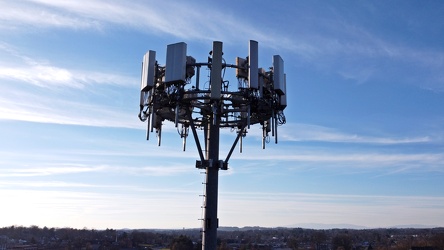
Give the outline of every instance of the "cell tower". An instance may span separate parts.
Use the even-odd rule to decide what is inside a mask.
[[[199,154],[200,159],[196,161],[196,168],[205,170],[206,176],[204,202],[204,216],[202,226],[202,250],[217,249],[217,229],[219,224],[217,215],[218,195],[218,178],[219,170],[227,170],[229,160],[236,146],[240,140],[240,152],[242,152],[242,141],[251,125],[258,124],[262,125],[262,149],[269,140],[269,132],[278,143],[277,131],[278,125],[285,124],[285,117],[282,111],[287,107],[286,88],[286,76],[284,72],[284,60],[278,55],[274,55],[272,59],[272,66],[267,70],[258,66],[258,42],[250,40],[248,56],[244,58],[236,57],[235,64],[227,64],[223,56],[222,42],[214,41],[212,50],[206,62],[198,63],[195,58],[186,55],[187,44],[183,42],[167,45],[166,63],[163,67],[157,63],[155,51],[149,51],[143,56],[139,119],[147,124],[146,138],[149,139],[150,132],[155,131],[159,147],[161,143],[162,124],[166,120],[174,123],[183,139],[183,150],[185,150],[190,128]],[[220,161],[219,154],[219,142],[220,128],[229,128],[236,133],[236,137],[225,159]],[[233,84],[225,78],[226,69],[234,69],[237,83]],[[200,73],[203,66],[211,73],[203,78]],[[204,149],[201,145],[198,131],[203,131]]]

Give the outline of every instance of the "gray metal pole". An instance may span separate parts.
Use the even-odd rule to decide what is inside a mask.
[[[211,90],[210,98],[212,102],[211,111],[207,113],[207,129],[206,142],[207,158],[208,164],[206,168],[206,183],[205,206],[202,247],[203,250],[217,250],[217,237],[218,219],[217,215],[218,195],[218,184],[219,162],[219,149],[220,123],[221,121],[220,112],[221,86],[222,82],[221,74],[222,66],[222,42],[213,41],[212,62],[210,78]]]
[[[218,199],[218,184],[219,162],[219,132],[220,118],[218,114],[215,119],[212,116],[208,121],[208,130],[206,141],[207,139],[207,160],[209,161],[209,165],[206,169],[206,188],[204,209],[204,219],[202,243],[202,250],[217,250],[217,237],[218,219],[217,215]],[[210,115],[214,116],[215,114]],[[215,120],[215,123],[212,122]]]

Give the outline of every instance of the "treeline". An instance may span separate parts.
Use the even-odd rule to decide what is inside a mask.
[[[335,229],[321,230],[297,228],[258,228],[250,230],[233,230],[217,233],[221,240],[221,249],[232,249],[231,246],[239,247],[239,249],[258,249],[257,246],[261,249],[288,248],[293,249],[320,249],[365,250],[369,249],[378,250],[409,250],[413,249],[430,250],[444,250],[444,228],[434,228],[424,229],[406,228],[402,229],[392,228],[368,229]]]
[[[51,228],[45,227],[41,228],[37,226],[26,227],[20,226],[12,226],[0,228],[0,246],[5,245],[10,247],[19,245],[31,245],[41,249],[99,249],[103,250],[108,249],[114,250],[121,249],[147,249],[161,247],[170,247],[174,245],[193,243],[189,237],[181,236],[180,231],[169,230],[165,231],[137,230],[122,230],[108,229],[104,230],[65,228]]]
[[[381,249],[402,250],[411,249],[444,250],[444,228],[420,229],[364,229],[360,230],[342,229],[319,230],[296,228],[259,228],[243,229],[233,228],[227,229],[221,228],[218,233],[218,250],[238,249],[242,250],[255,249],[274,249],[279,248],[302,249],[339,249],[348,250]],[[29,245],[37,249],[52,249],[56,250],[63,249],[105,250],[152,249],[166,248],[174,250],[179,249],[189,250],[194,249],[201,249],[201,234],[200,229],[177,230],[122,230],[108,229],[104,230],[64,228],[52,228],[33,226],[29,227],[17,226],[0,228],[0,248],[5,245],[8,249],[18,245]]]

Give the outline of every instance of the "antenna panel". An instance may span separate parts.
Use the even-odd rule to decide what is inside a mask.
[[[166,64],[165,71],[165,82],[168,83],[185,82],[186,72],[186,64],[187,60],[186,55],[187,45],[183,42],[179,42],[181,43],[171,44],[167,46]]]
[[[141,91],[148,91],[154,86],[155,76],[156,53],[155,51],[150,50],[144,55],[142,63],[142,72],[141,87]]]
[[[287,95],[285,94],[280,96],[280,106],[282,110],[286,108],[287,104]],[[283,92],[286,93],[286,74],[284,74],[284,79]]]
[[[211,80],[211,99],[220,99],[221,97],[221,91],[222,79],[221,75],[222,67],[222,42],[215,41],[213,44],[212,60],[210,80]]]
[[[236,68],[236,77],[239,78],[247,79],[248,77],[248,73],[246,67],[246,59],[238,57],[236,57],[236,66],[239,68]]]
[[[195,74],[195,70],[193,65],[196,64],[196,59],[194,57],[190,56],[186,56],[186,78],[190,78],[194,76]]]
[[[263,98],[263,91],[265,83],[264,77],[265,73],[265,70],[263,68],[259,68],[258,71],[261,74],[258,77],[258,85],[259,89],[260,97]]]
[[[284,80],[284,62],[282,58],[278,55],[274,55],[273,58],[273,74],[274,90],[280,95],[285,95]]]
[[[258,89],[258,42],[253,40],[250,40],[249,45],[249,61],[248,78],[249,88],[254,89]]]

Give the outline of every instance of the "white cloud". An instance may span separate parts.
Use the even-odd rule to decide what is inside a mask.
[[[110,186],[106,189],[125,191],[102,193],[92,187],[83,191],[53,190],[44,190],[35,187],[52,187],[82,186],[81,184],[59,183],[33,183],[23,182],[21,188],[13,190],[0,188],[0,199],[10,201],[11,206],[5,207],[5,212],[14,214],[21,213],[20,217],[5,218],[1,223],[7,225],[18,224],[62,227],[67,226],[81,228],[85,227],[99,228],[122,227],[138,228],[169,227],[161,221],[174,219],[174,227],[199,227],[198,219],[200,210],[201,198],[194,191],[175,189],[147,189],[142,186],[136,187],[137,191],[131,186]],[[348,195],[313,193],[271,192],[266,193],[254,192],[225,192],[221,190],[219,197],[219,217],[222,226],[268,226],[272,227],[296,225],[304,223],[342,224],[346,223],[371,227],[389,227],[402,224],[413,224],[444,225],[444,221],[437,218],[444,218],[444,197],[438,196],[396,196],[364,195]]]
[[[102,187],[104,186],[84,183],[78,183],[59,181],[45,181],[47,182],[39,181],[6,181],[0,180],[0,187],[7,187],[12,188],[10,187],[31,188],[43,188],[41,187],[48,188],[87,188],[98,187]]]
[[[30,65],[27,67],[4,67],[0,68],[0,78],[20,81],[41,87],[54,88],[68,87],[71,88],[83,88],[88,85],[95,84],[112,84],[126,86],[138,81],[138,79],[131,77],[127,77],[120,75],[98,72],[94,72],[70,70],[50,65],[37,64],[35,65]]]
[[[281,141],[306,142],[324,142],[345,143],[368,144],[384,144],[388,145],[395,144],[402,144],[425,143],[433,142],[433,139],[427,135],[416,137],[382,137],[367,135],[360,135],[343,132],[333,128],[312,124],[298,123],[287,123],[284,125],[278,127],[278,140]],[[262,131],[259,125],[255,125],[249,130],[247,135],[248,137],[252,136],[256,138],[262,138]],[[270,139],[274,141],[274,136],[273,138],[269,132]]]
[[[65,124],[88,126],[107,127],[142,128],[139,123],[135,114],[130,114],[123,111],[116,110],[112,110],[108,107],[103,105],[87,104],[71,101],[38,95],[20,91],[17,92],[9,91],[11,95],[0,97],[0,119],[9,120],[15,120],[44,123]]]
[[[397,144],[420,143],[425,143],[433,141],[429,136],[398,138],[394,137],[377,137],[364,135],[350,134],[335,129],[317,125],[309,124],[295,123],[291,124],[289,123],[279,128],[279,136],[282,140],[291,141],[309,141],[332,142],[355,143],[378,144]]]
[[[107,165],[92,165],[63,163],[59,164],[49,163],[48,164],[42,163],[37,163],[30,167],[3,168],[0,177],[34,177],[41,176],[64,175],[68,175],[86,173],[101,173],[106,174],[110,173],[117,174],[125,172],[128,176],[166,176],[179,175],[190,171],[190,166],[185,166],[181,164],[165,165],[156,164],[156,166],[149,165],[140,167]]]
[[[271,227],[296,225],[304,223],[346,224],[364,225],[370,227],[389,227],[402,224],[415,224],[444,225],[444,220],[435,220],[443,214],[442,209],[444,205],[444,197],[422,196],[385,196],[363,195],[346,195],[306,193],[280,193],[276,192],[264,193],[226,193],[222,191],[220,195],[220,217],[224,224],[234,226],[256,225],[255,221],[260,217],[262,225]],[[263,218],[264,213],[270,215],[268,218]]]
[[[344,163],[353,164],[356,166],[362,165],[367,166],[380,167],[388,165],[403,165],[409,163],[416,165],[420,162],[424,164],[442,165],[444,161],[444,154],[438,153],[428,153],[422,154],[418,153],[410,154],[395,154],[373,153],[346,153],[348,152],[340,153],[334,152],[330,153],[314,152],[311,154],[298,154],[298,153],[290,155],[286,154],[282,154],[279,158],[283,160],[287,160],[307,162],[317,162]]]
[[[278,50],[291,51],[307,62],[324,71],[331,71],[360,83],[368,82],[375,76],[379,79],[388,79],[393,68],[402,70],[414,64],[422,72],[400,80],[426,88],[441,91],[443,83],[441,69],[444,64],[444,53],[431,49],[415,48],[408,44],[395,44],[379,34],[375,34],[359,23],[349,21],[337,16],[335,12],[327,11],[325,17],[307,20],[296,15],[288,25],[294,25],[291,31],[281,30],[269,23],[262,27],[245,15],[236,15],[242,12],[217,10],[204,3],[160,2],[131,2],[91,0],[86,3],[70,0],[66,1],[32,0],[25,3],[9,2],[5,4],[6,13],[13,13],[3,16],[4,27],[10,25],[18,29],[35,26],[44,27],[66,27],[76,29],[106,29],[116,24],[155,34],[166,34],[189,40],[223,40],[228,43],[239,42],[242,36],[260,41],[263,46]],[[382,59],[389,67],[379,66]],[[310,28],[303,26],[304,22],[311,22]],[[426,80],[419,81],[418,77]]]
[[[316,148],[292,146],[293,147],[271,146],[264,150],[258,150],[258,147],[253,147],[249,144],[248,146],[244,146],[244,153],[234,155],[232,159],[239,163],[234,163],[230,166],[238,173],[250,173],[252,170],[255,174],[258,168],[263,169],[273,166],[285,166],[285,169],[299,171],[305,169],[305,170],[314,168],[319,169],[323,169],[342,173],[346,170],[368,172],[372,171],[389,175],[393,174],[419,172],[428,173],[442,173],[444,165],[444,154],[431,152],[425,153],[410,153],[400,152],[386,153],[379,150],[363,150],[351,148]],[[241,162],[241,167],[238,167]]]
[[[390,43],[382,37],[373,33],[358,23],[351,23],[330,12],[324,18],[308,19],[296,16],[290,21],[296,27],[292,33],[286,34],[285,30],[280,31],[273,28],[271,24],[261,28],[246,16],[236,15],[237,12],[229,12],[219,11],[204,3],[160,2],[131,2],[91,0],[85,3],[72,0],[61,1],[41,0],[28,0],[26,5],[20,2],[6,2],[4,8],[8,14],[3,16],[3,20],[11,25],[20,24],[47,27],[89,28],[100,29],[110,24],[114,24],[132,27],[136,29],[169,34],[174,36],[188,39],[209,40],[224,38],[229,41],[239,41],[239,33],[250,39],[256,39],[268,47],[292,50],[297,54],[309,58],[315,58],[319,63],[319,57],[324,57],[330,55],[352,58],[391,58],[439,68],[444,64],[444,56],[441,51],[425,50],[420,50],[404,45]],[[311,22],[310,29],[302,25],[306,22]]]
[[[0,29],[9,30],[27,29],[31,31],[37,27],[47,27],[45,26],[63,28],[65,27],[77,29],[92,28],[99,28],[100,26],[97,21],[93,20],[76,17],[76,16],[63,14],[54,9],[49,9],[27,1],[2,1],[3,13],[0,17]]]
[[[238,34],[242,34],[250,39],[258,39],[268,46],[272,47],[280,42],[275,39],[271,39],[272,35],[264,33],[260,28],[247,22],[241,18],[213,9],[208,11],[211,7],[203,3],[161,2],[149,3],[113,1],[106,1],[92,0],[85,3],[71,0],[63,1],[37,0],[31,0],[24,4],[10,2],[3,7],[10,13],[2,18],[4,29],[8,23],[14,28],[25,29],[30,26],[35,27],[51,28],[64,27],[76,29],[96,29],[101,30],[108,26],[116,24],[144,31],[167,34],[186,39],[211,40],[217,40],[223,37],[226,42],[239,40]],[[238,31],[233,34],[233,30]]]
[[[81,87],[82,85],[74,82],[72,73],[65,69],[55,67],[51,66],[39,65],[27,67],[19,68],[20,67],[12,68],[8,68],[4,67],[0,68],[0,78],[7,79],[11,79],[20,81],[28,83],[42,87],[55,86],[63,86],[61,85],[72,87]]]
[[[77,97],[73,99],[74,91],[82,91],[81,97],[95,90],[100,85],[113,85],[117,87],[124,87],[131,86],[140,80],[135,78],[112,73],[82,70],[75,70],[58,67],[23,55],[13,47],[4,43],[0,43],[0,50],[6,58],[0,62],[0,79],[4,80],[0,88],[4,94],[0,96],[0,119],[28,121],[34,122],[94,126],[140,128],[137,124],[137,114],[132,115],[118,110],[122,107],[111,108],[103,104],[95,104],[91,102],[85,103]],[[43,89],[32,89],[33,85]],[[32,86],[20,86],[15,83],[23,84]],[[101,94],[95,94],[96,99]]]
[[[129,193],[112,192],[102,193],[89,190],[83,191],[43,190],[23,188],[14,190],[0,189],[0,199],[9,201],[11,206],[5,207],[4,213],[11,214],[17,214],[21,216],[12,216],[5,218],[0,222],[2,226],[21,224],[22,225],[35,225],[53,227],[68,227],[81,228],[85,227],[101,229],[110,228],[145,228],[198,227],[199,196],[195,193],[179,192],[166,193],[160,190],[156,191],[152,190],[141,193]],[[173,226],[164,223],[171,220],[175,222]]]
[[[59,88],[63,87],[76,88],[83,88],[90,85],[97,84],[104,84],[124,86],[131,86],[140,80],[138,78],[119,75],[109,72],[103,72],[62,68],[40,60],[36,60],[20,53],[17,49],[5,43],[0,43],[0,52],[3,52],[4,60],[0,61],[0,79],[4,79],[13,80],[41,87],[52,88]]]
[[[167,188],[166,187],[150,188],[143,185],[131,184],[125,184],[115,183],[103,184],[80,182],[58,181],[43,181],[29,179],[25,181],[16,180],[12,181],[4,180],[0,180],[0,187],[5,187],[21,189],[33,189],[38,188],[41,190],[54,190],[54,188],[59,188],[59,190],[70,188],[76,189],[80,191],[83,187],[90,191],[94,190],[98,192],[102,190],[117,190],[130,193],[138,192],[139,193],[160,193],[164,194],[175,195],[183,193],[190,194],[194,194],[197,192],[193,190],[184,189],[182,185],[180,189],[171,187]]]
[[[104,171],[106,168],[106,166],[92,166],[94,167],[89,166],[75,165],[65,164],[61,164],[53,167],[40,167],[36,166],[29,168],[17,168],[11,169],[3,168],[0,176],[5,177],[22,177],[43,176],[55,175],[68,174],[75,174],[93,172]]]

